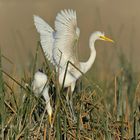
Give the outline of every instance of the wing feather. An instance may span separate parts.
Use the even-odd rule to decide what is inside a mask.
[[[54,64],[53,56],[52,54],[53,46],[54,38],[53,33],[54,35],[54,30],[47,24],[49,23],[47,23],[42,19],[38,16],[35,16],[34,14],[34,23],[38,32],[39,32],[40,36],[40,40],[42,48],[45,54],[45,55],[50,62]]]
[[[79,36],[80,31],[78,27],[77,26],[76,12],[72,10],[68,9],[70,10],[63,10],[59,13],[57,14],[55,22],[55,28],[56,32],[55,34],[55,38],[54,47],[55,45],[53,52],[53,56],[56,63],[58,64],[60,60],[60,66],[63,67],[67,64],[68,60],[75,64],[76,66],[78,62],[79,62],[76,56],[75,47],[77,44],[77,43]],[[60,55],[61,57],[61,62],[60,59]]]

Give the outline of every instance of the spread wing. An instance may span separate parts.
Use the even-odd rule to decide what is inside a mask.
[[[78,27],[77,26],[76,12],[72,10],[62,10],[61,12],[57,14],[55,22],[55,31],[56,29],[55,38],[53,53],[54,60],[58,65],[60,61],[60,65],[63,69],[65,67],[69,59],[72,63],[76,65],[80,63],[79,62],[76,56],[76,51],[75,47],[77,46],[77,42],[79,37],[80,31]],[[61,61],[60,59],[61,56]]]
[[[54,38],[53,33],[54,35],[54,30],[42,19],[38,16],[34,16],[34,23],[38,32],[39,32],[40,36],[40,40],[42,48],[45,54],[45,55],[50,62],[54,64],[53,56],[52,54],[53,46]]]

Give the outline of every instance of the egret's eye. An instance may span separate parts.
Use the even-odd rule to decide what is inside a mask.
[[[104,40],[105,39],[104,36],[99,36],[100,39]]]

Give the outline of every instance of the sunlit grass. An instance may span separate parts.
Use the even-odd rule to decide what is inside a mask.
[[[19,47],[27,47],[23,37],[24,32],[29,33],[26,28],[12,33],[13,47],[20,52],[15,58],[19,59],[20,64],[23,74],[18,77],[16,76],[17,70],[12,73],[8,73],[2,66],[3,59],[7,63],[12,63],[0,50],[0,139],[5,140],[47,140],[61,139],[68,140],[70,139],[85,140],[135,140],[140,139],[140,112],[139,114],[140,106],[140,87],[139,74],[134,73],[133,69],[134,45],[135,31],[134,24],[131,29],[129,46],[123,47],[120,42],[122,33],[128,29],[122,24],[119,28],[115,27],[113,31],[111,27],[116,25],[108,26],[107,32],[115,42],[112,46],[102,48],[104,50],[101,56],[104,61],[98,64],[98,60],[93,65],[94,71],[90,71],[88,76],[82,76],[77,82],[75,91],[73,95],[74,109],[76,115],[77,121],[74,122],[70,113],[67,101],[65,96],[67,91],[60,88],[58,82],[58,77],[52,65],[44,58],[43,62],[40,63],[39,58],[41,45],[38,43],[34,57],[29,59],[30,64],[28,70],[22,66],[22,62],[20,59],[26,55],[21,53],[24,50]],[[45,102],[42,97],[36,98],[31,88],[31,82],[32,82],[34,73],[39,69],[37,68],[42,68],[48,76],[49,80],[54,82],[55,90],[52,86],[50,92],[51,102],[53,109],[53,116],[52,120],[53,124],[53,128],[51,128],[48,119],[48,115],[45,109]],[[105,24],[100,7],[97,7],[92,14],[92,18],[96,20],[91,28],[103,30]],[[123,53],[123,48],[130,48],[130,62]],[[107,73],[112,71],[111,67],[117,66],[117,70],[111,75]],[[26,36],[27,42],[31,41],[30,34]],[[115,29],[118,29],[115,34],[114,31]],[[117,63],[113,60],[117,58]],[[87,23],[84,27],[91,24]],[[110,51],[111,47],[115,50]],[[12,47],[12,43],[8,46]],[[27,46],[30,47],[30,42]],[[81,42],[80,47],[83,45]],[[6,37],[6,42],[8,41]],[[55,95],[56,99],[54,100]]]
[[[140,97],[139,92],[140,88],[140,84],[137,78],[137,75],[134,74],[133,69],[130,64],[122,53],[119,53],[119,66],[120,68],[114,76],[110,80],[106,81],[104,85],[98,85],[96,81],[92,81],[88,79],[88,76],[82,76],[82,78],[78,80],[77,85],[75,91],[73,95],[74,109],[76,115],[77,121],[73,121],[69,109],[67,101],[65,97],[67,90],[62,90],[59,86],[58,80],[58,76],[55,71],[45,59],[42,65],[43,70],[47,73],[49,81],[54,81],[55,89],[51,88],[50,93],[51,97],[57,96],[55,101],[54,98],[51,98],[51,102],[53,107],[53,126],[51,129],[48,119],[48,115],[45,109],[45,102],[42,97],[36,98],[33,93],[31,87],[31,83],[34,74],[38,67],[37,68],[39,49],[40,43],[37,47],[35,56],[33,60],[28,75],[25,71],[20,81],[13,76],[9,74],[3,69],[1,64],[1,60],[5,58],[1,54],[0,61],[0,106],[0,123],[1,121],[0,130],[2,140],[7,139],[51,139],[49,140],[55,139],[59,140],[60,139],[79,139],[92,140],[97,139],[101,140],[124,139],[132,139],[136,140],[140,134],[139,117],[139,105]]]

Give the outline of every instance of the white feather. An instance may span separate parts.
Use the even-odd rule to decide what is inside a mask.
[[[34,78],[32,84],[32,88],[36,96],[37,96],[42,93],[44,87],[47,82],[47,76],[43,73],[39,71],[38,71],[34,74]]]
[[[51,124],[52,109],[52,107],[50,103],[49,91],[49,87],[47,83],[47,76],[46,74],[39,71],[35,73],[34,78],[32,84],[32,88],[35,94],[36,97],[37,95],[37,97],[41,94],[42,94],[46,102],[46,108],[50,118],[49,122],[50,121]]]
[[[34,23],[36,27],[37,30],[40,34],[41,45],[43,50],[45,54],[45,55],[50,62],[54,64],[52,53],[53,48],[54,36],[53,38],[54,31],[45,21],[38,16],[35,16],[34,14]]]
[[[77,44],[76,44],[78,37],[79,39],[79,34],[76,33],[78,27],[77,26],[76,12],[72,10],[64,10],[57,14],[55,22],[55,28],[56,32],[55,37],[55,41],[54,43],[55,47],[53,51],[55,63],[56,62],[58,65],[59,61],[60,61],[60,65],[60,66],[65,68],[66,65],[68,61],[70,61],[75,64],[77,64],[78,60],[76,56],[75,48]],[[60,60],[60,56],[62,57],[61,60],[61,62]]]
[[[62,85],[64,77],[66,66],[68,61],[72,62],[72,63],[84,73],[86,73],[91,67],[96,57],[96,51],[94,45],[96,40],[104,40],[113,42],[114,41],[104,36],[104,33],[99,32],[99,31],[92,34],[89,41],[90,55],[90,56],[87,62],[79,62],[77,58],[75,47],[76,47],[80,32],[79,28],[77,26],[76,12],[72,10],[68,9],[70,10],[63,10],[59,13],[57,14],[55,22],[55,33],[53,30],[47,23],[40,18],[35,16],[34,19],[37,30],[40,34],[40,36],[42,47],[47,58],[53,63],[56,68],[57,71],[59,67],[59,84]],[[71,86],[71,92],[73,92],[75,87],[76,80],[81,76],[81,73],[71,65],[69,65],[68,68],[67,74],[65,78],[64,88],[65,87]],[[44,97],[47,101],[49,96],[45,94]],[[72,111],[73,109],[72,104],[70,104]],[[48,90],[46,87],[45,91],[48,92]],[[49,106],[48,104],[48,108],[50,108]],[[72,97],[71,100],[72,102]],[[51,109],[50,112],[52,111]],[[50,121],[51,123],[51,118]]]
[[[75,46],[76,48],[78,40],[80,34],[80,30],[77,26],[77,21],[76,12],[70,9],[67,10],[61,10],[61,12],[57,14],[55,22],[55,31],[43,20],[40,18],[36,16],[34,16],[34,20],[37,30],[40,34],[40,36],[42,47],[47,58],[53,63],[56,68],[56,71],[59,67],[59,81],[60,85],[62,84],[64,76],[66,66],[68,61],[72,62],[75,66],[79,68],[82,72],[86,73],[91,67],[95,59],[96,55],[96,51],[94,47],[94,44],[96,40],[105,40],[104,37],[104,33],[99,32],[99,31],[92,34],[89,41],[89,46],[91,53],[91,54],[87,62],[80,62],[77,58]],[[69,65],[64,86],[66,87],[70,85],[73,90],[73,84],[74,86],[76,81],[81,75],[81,73],[73,67],[74,66]],[[102,39],[99,37],[103,37]],[[108,41],[110,40],[112,42],[109,38]]]

